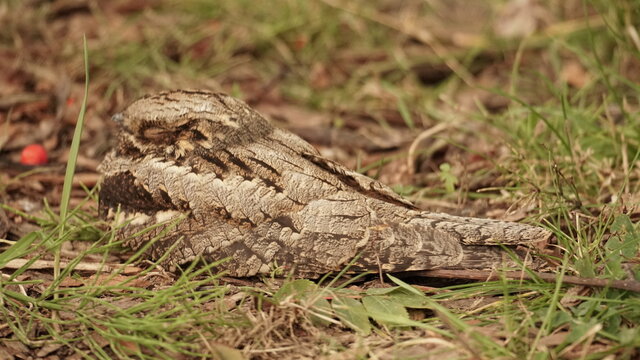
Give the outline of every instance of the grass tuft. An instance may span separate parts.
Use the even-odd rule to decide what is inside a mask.
[[[46,198],[41,212],[29,212],[20,202],[46,183],[49,169],[37,169],[16,175],[0,173],[0,232],[4,213],[31,226],[26,233],[6,235],[0,255],[0,354],[9,349],[34,357],[137,358],[425,358],[636,359],[640,345],[640,301],[637,293],[609,286],[570,285],[562,280],[577,276],[602,281],[639,281],[640,219],[638,215],[640,186],[640,80],[640,9],[634,0],[589,0],[473,3],[452,1],[356,2],[278,0],[272,3],[163,0],[151,5],[91,4],[68,8],[55,2],[34,6],[15,1],[0,5],[0,19],[8,30],[0,34],[3,57],[16,55],[6,73],[0,107],[11,120],[0,127],[7,134],[18,123],[36,127],[32,119],[56,119],[58,150],[70,148],[59,202]],[[88,169],[86,156],[97,162],[108,146],[108,123],[84,122],[88,106],[99,120],[107,118],[139,94],[169,88],[203,88],[228,91],[272,110],[273,119],[298,130],[330,130],[331,138],[320,150],[363,173],[383,180],[429,209],[539,223],[553,231],[556,241],[541,254],[557,277],[553,283],[529,273],[531,279],[512,279],[505,269],[495,269],[497,281],[440,283],[432,279],[366,274],[351,278],[347,270],[317,281],[271,277],[247,280],[229,279],[212,264],[188,266],[173,274],[142,260],[145,249],[129,255],[117,230],[95,217],[96,189],[73,187],[74,172]],[[534,7],[520,14],[537,24],[531,35],[511,38],[498,36],[494,27],[517,17],[505,10],[516,3]],[[37,93],[35,99],[55,88],[55,107],[4,98],[8,92]],[[57,112],[82,92],[84,96],[76,123]],[[76,33],[86,21],[89,25],[81,50],[76,41],[52,41],[52,34]],[[2,157],[19,149],[12,137],[1,137]],[[98,145],[80,142],[84,130]],[[71,82],[69,95],[60,89],[66,81]],[[91,88],[89,84],[89,47],[91,51]],[[65,81],[56,76],[64,68]]]

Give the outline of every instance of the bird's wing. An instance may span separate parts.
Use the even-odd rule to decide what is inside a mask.
[[[303,153],[302,157],[306,159],[316,166],[329,173],[335,175],[346,188],[362,194],[367,197],[374,198],[398,206],[410,209],[417,209],[413,204],[396,193],[386,185],[371,178],[346,168],[345,166],[312,153]]]

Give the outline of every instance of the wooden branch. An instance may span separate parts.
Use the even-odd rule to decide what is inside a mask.
[[[533,280],[538,278],[544,281],[553,283],[557,281],[558,275],[554,273],[549,273],[533,272],[534,276],[522,271],[511,271],[500,273],[489,270],[426,270],[406,273],[415,276],[438,278],[464,279],[485,281],[498,280],[503,276],[509,279],[518,280],[522,279],[527,280]],[[607,287],[637,292],[640,292],[640,282],[633,280],[615,280],[595,278],[585,278],[577,276],[564,275],[562,279],[562,283],[577,285],[596,287]]]
[[[123,268],[121,264],[107,264],[83,262],[74,263],[74,270],[78,271],[97,272],[111,272],[121,270],[124,275],[139,273],[143,269],[132,265],[128,265]],[[39,270],[54,269],[54,261],[46,260],[35,260],[29,267],[30,270]],[[26,265],[31,260],[19,258],[20,259],[14,259],[6,263],[1,269],[9,269],[13,270],[18,269]],[[71,266],[71,263],[62,261],[60,264],[60,268],[65,268]]]

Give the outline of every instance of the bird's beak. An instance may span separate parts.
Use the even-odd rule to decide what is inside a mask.
[[[113,115],[111,119],[116,123],[120,125],[122,124],[123,120],[123,114],[121,113],[117,113]]]

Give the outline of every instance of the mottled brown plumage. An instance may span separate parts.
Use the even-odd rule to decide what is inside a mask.
[[[101,211],[112,219],[120,208],[118,222],[125,224],[118,232],[132,248],[140,248],[161,231],[164,225],[141,235],[134,234],[152,225],[185,217],[175,227],[151,246],[147,253],[150,258],[159,259],[174,243],[179,242],[163,261],[165,265],[173,266],[187,262],[200,255],[210,261],[231,258],[220,266],[234,276],[248,276],[269,272],[276,266],[282,266],[300,276],[315,276],[332,271],[339,271],[358,254],[354,269],[392,272],[462,266],[489,267],[496,264],[500,250],[495,245],[487,252],[477,245],[524,244],[547,239],[551,233],[541,228],[522,224],[464,217],[420,211],[384,185],[324,158],[309,144],[292,133],[275,127],[243,102],[226,95],[201,91],[172,91],[142,98],[114,117],[120,126],[117,148],[107,155],[100,168],[104,176],[100,194]]]

